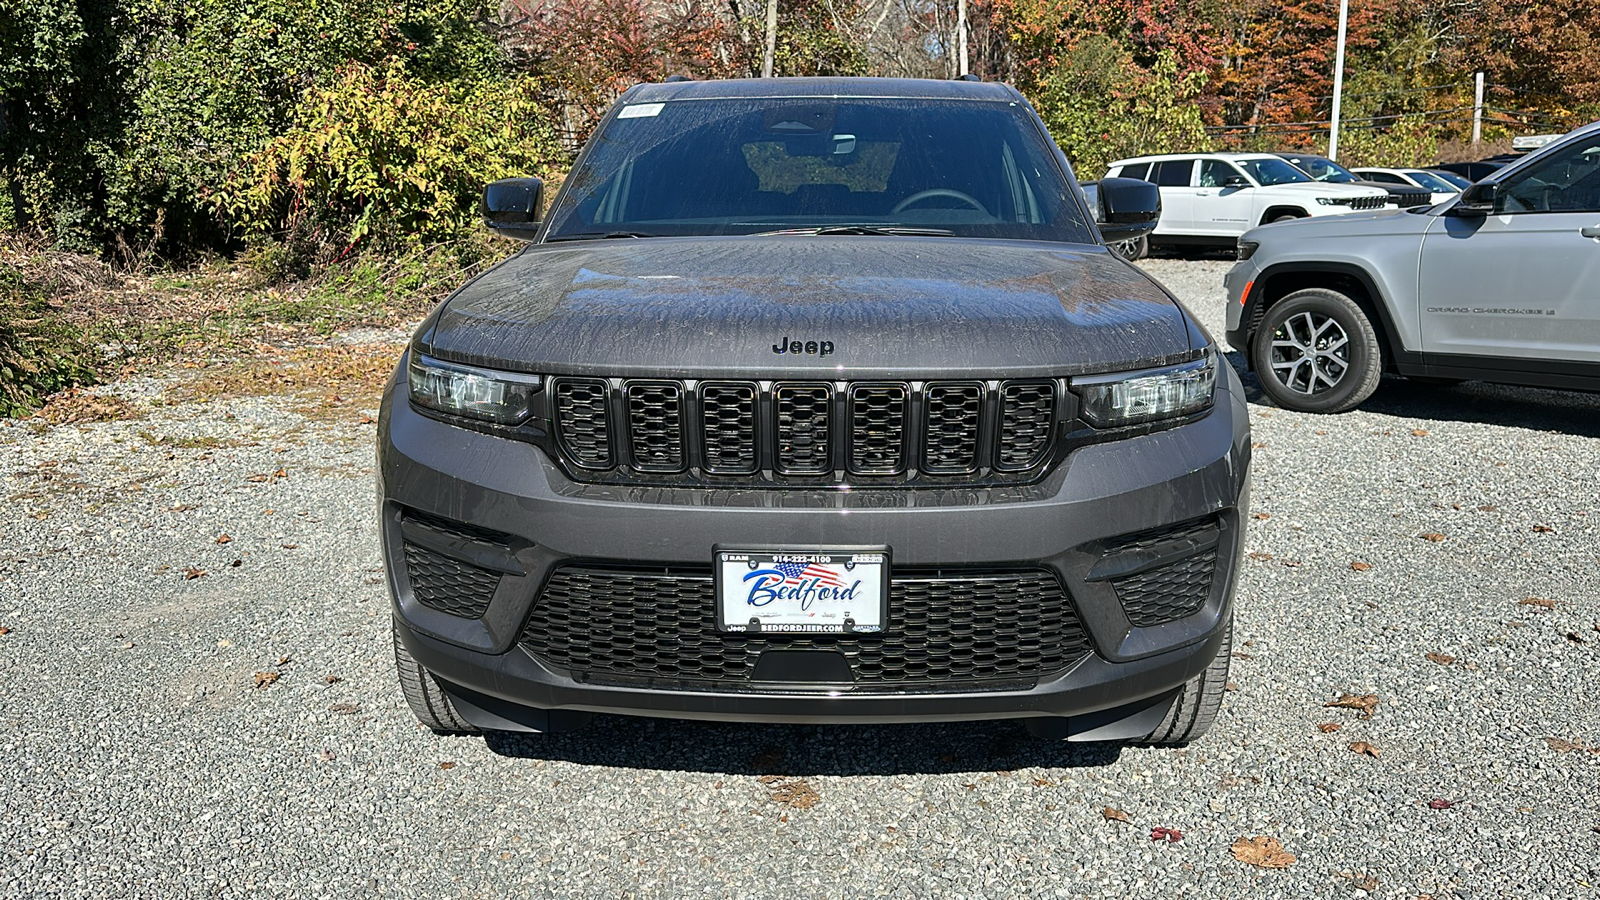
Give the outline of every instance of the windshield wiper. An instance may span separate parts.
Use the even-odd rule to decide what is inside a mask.
[[[547,242],[553,242],[573,240],[596,239],[646,238],[659,236],[649,233],[626,231],[613,231],[609,232],[594,232],[576,233],[547,238]]]
[[[946,229],[899,226],[848,225],[838,225],[807,228],[796,228],[757,233],[753,236],[794,235],[865,235],[888,236],[951,236],[955,233]]]

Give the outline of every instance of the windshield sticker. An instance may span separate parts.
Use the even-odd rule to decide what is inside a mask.
[[[664,107],[664,103],[651,103],[649,104],[634,104],[625,106],[618,114],[619,119],[654,117],[660,114]]]

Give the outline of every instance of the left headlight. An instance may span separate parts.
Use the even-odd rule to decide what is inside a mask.
[[[542,388],[542,377],[535,375],[496,371],[436,360],[413,351],[408,368],[410,400],[420,406],[446,413],[509,425],[519,424],[531,414],[533,397]]]
[[[1092,425],[1103,428],[1137,424],[1160,419],[1193,414],[1209,408],[1213,402],[1216,377],[1215,353],[1209,348],[1201,359],[1169,367],[1072,379],[1072,389],[1081,397],[1083,417]]]

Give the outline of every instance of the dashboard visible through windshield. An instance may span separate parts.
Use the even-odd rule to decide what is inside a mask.
[[[572,173],[551,215],[547,241],[619,236],[720,235],[789,233],[950,235],[1095,243],[1098,235],[1074,197],[1054,151],[1023,109],[1009,102],[875,98],[798,98],[790,99],[701,99],[624,105],[605,124]]]

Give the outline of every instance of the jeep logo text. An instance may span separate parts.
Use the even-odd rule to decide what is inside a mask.
[[[824,357],[834,352],[834,344],[830,341],[810,341],[790,340],[788,336],[784,336],[781,340],[772,346],[773,353],[782,354],[786,353],[816,355],[820,357]]]

